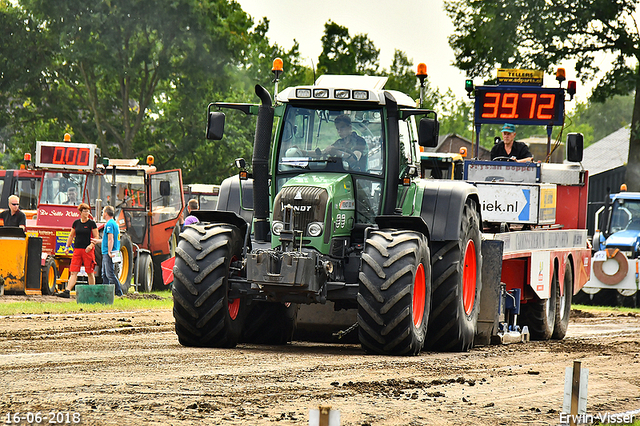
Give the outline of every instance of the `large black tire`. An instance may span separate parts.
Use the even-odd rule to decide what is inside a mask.
[[[298,308],[297,304],[290,304],[286,305],[281,303],[255,302],[248,312],[244,325],[240,341],[247,343],[277,345],[283,345],[291,342],[296,328],[296,315]]]
[[[127,293],[131,285],[134,261],[133,263],[133,246],[130,237],[126,234],[121,234],[120,243],[120,251],[122,258],[122,262],[118,264],[114,264],[114,270],[116,277],[120,283],[123,294]]]
[[[529,301],[521,306],[521,314],[518,320],[519,325],[528,327],[530,334],[531,340],[548,340],[553,336],[556,317],[558,286],[558,274],[555,265],[553,265],[550,294],[550,298],[542,300],[538,299]]]
[[[58,277],[58,272],[55,260],[52,256],[48,256],[45,261],[45,265],[42,267],[41,276],[41,288],[42,294],[47,295],[53,295],[56,291],[56,281]]]
[[[369,353],[395,355],[417,355],[424,346],[430,309],[431,277],[430,256],[427,237],[420,233],[408,231],[380,230],[371,232],[365,241],[359,275],[358,313],[357,320],[359,327],[358,335],[362,347]]]
[[[138,259],[136,283],[138,284],[138,291],[143,292],[151,292],[153,288],[154,267],[150,253],[143,252],[139,252]]]
[[[560,340],[564,338],[568,329],[571,309],[573,290],[573,281],[574,277],[571,259],[567,257],[565,265],[565,273],[563,283],[563,289],[564,295],[560,297],[560,285],[556,286],[556,308],[553,334],[551,338]]]
[[[482,257],[481,250],[480,223],[475,201],[470,199],[464,205],[460,228],[460,240],[432,243],[433,282],[432,287],[432,308],[426,345],[429,350],[438,351],[467,351],[473,347],[477,326],[477,322],[480,306]]]
[[[185,346],[212,347],[234,347],[239,341],[247,304],[241,299],[230,300],[228,296],[229,285],[228,279],[232,272],[231,264],[241,259],[243,243],[243,235],[236,226],[222,224],[197,224],[186,228],[178,245],[174,268],[174,284],[172,290],[174,302],[173,314],[175,319],[175,329],[180,343]]]

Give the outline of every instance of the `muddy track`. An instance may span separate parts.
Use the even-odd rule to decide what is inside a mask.
[[[640,316],[611,313],[588,314],[574,311],[566,340],[476,348],[467,353],[423,353],[416,357],[366,356],[360,346],[297,342],[284,346],[241,345],[231,350],[189,348],[178,345],[171,310],[51,315],[19,315],[0,318],[0,415],[5,422],[7,413],[79,413],[82,425],[195,425],[208,424],[245,425],[264,424],[297,425],[308,424],[308,411],[323,403],[341,411],[341,425],[428,425],[473,424],[487,425],[558,424],[562,401],[565,368],[577,360],[590,370],[588,412],[615,412],[640,408]]]

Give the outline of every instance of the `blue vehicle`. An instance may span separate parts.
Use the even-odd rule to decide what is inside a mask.
[[[617,194],[611,194],[603,207],[596,214],[596,221],[598,228],[593,235],[593,248],[594,252],[592,260],[591,279],[582,290],[592,297],[600,293],[597,303],[606,304],[626,304],[637,305],[637,299],[639,287],[640,227],[640,193],[622,191]],[[616,297],[611,298],[611,294]]]

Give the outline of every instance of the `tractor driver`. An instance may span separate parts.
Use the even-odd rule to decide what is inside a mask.
[[[335,118],[334,124],[339,135],[339,139],[331,145],[324,149],[324,153],[328,155],[341,157],[348,163],[351,170],[362,171],[366,170],[367,145],[365,140],[352,129],[352,123],[350,117],[344,113]]]
[[[75,205],[78,204],[77,189],[73,186],[71,186],[67,188],[67,200],[63,204]]]
[[[19,227],[25,230],[26,226],[26,217],[24,213],[19,209],[19,197],[15,195],[11,195],[8,199],[10,208],[0,213],[0,217],[3,221],[3,226],[10,226]]]
[[[530,162],[533,160],[533,156],[529,150],[528,146],[524,142],[515,141],[515,137],[516,133],[514,124],[505,123],[502,129],[502,138],[503,140],[494,145],[491,151],[491,160],[508,158],[509,160],[523,163],[526,162]]]

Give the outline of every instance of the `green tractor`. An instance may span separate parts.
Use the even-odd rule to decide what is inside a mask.
[[[211,103],[208,109],[207,139],[223,138],[225,116],[220,109],[232,109],[257,116],[251,180],[245,170],[221,184],[218,211],[195,211],[201,222],[185,227],[176,251],[173,288],[175,327],[180,343],[187,346],[233,347],[239,342],[282,344],[292,340],[300,307],[331,304],[334,311],[352,312],[359,342],[367,353],[414,356],[424,349],[443,351],[466,351],[474,345],[480,307],[482,261],[479,200],[476,187],[461,181],[420,179],[420,146],[436,146],[439,131],[436,112],[416,107],[416,102],[403,93],[383,89],[387,77],[324,75],[312,86],[290,87],[277,94],[274,104],[268,91],[257,84],[255,91],[262,104]],[[245,160],[236,161],[242,169]]]

